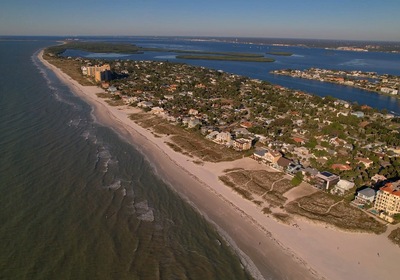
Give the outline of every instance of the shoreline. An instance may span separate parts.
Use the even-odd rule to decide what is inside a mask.
[[[318,79],[315,79],[303,77],[298,77],[293,75],[280,73],[274,73],[274,71],[270,71],[271,74],[294,78],[303,79],[307,80],[320,82],[323,83],[327,83],[336,85],[343,86],[351,88],[357,89],[365,91],[369,93],[373,93],[384,96],[391,97],[395,98],[400,99],[400,96],[396,94],[396,95],[391,94],[382,92],[383,91],[374,90],[357,86],[351,85],[345,85],[347,84],[331,81],[322,81]]]
[[[222,236],[231,246],[253,277],[257,279],[354,279],[358,278],[371,279],[396,279],[392,272],[396,269],[396,260],[400,255],[400,250],[386,238],[387,233],[378,236],[372,234],[343,232],[333,228],[307,221],[301,218],[293,217],[298,227],[280,223],[262,213],[260,208],[253,203],[246,200],[219,181],[218,177],[226,169],[239,166],[256,169],[268,169],[248,158],[222,163],[213,163],[205,162],[202,166],[195,164],[191,158],[175,152],[164,143],[165,137],[157,138],[149,131],[135,124],[127,115],[136,109],[109,106],[103,99],[99,98],[94,94],[105,90],[95,86],[82,86],[42,58],[43,51],[38,54],[39,60],[48,68],[78,96],[92,106],[92,114],[99,123],[110,127],[141,152],[155,170],[158,176],[216,227]],[[377,260],[377,252],[381,253]],[[363,252],[368,248],[369,252]]]

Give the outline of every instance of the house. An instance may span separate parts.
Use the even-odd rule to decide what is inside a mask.
[[[362,118],[366,115],[361,111],[354,111],[356,112],[352,112],[351,115],[356,116],[358,118]]]
[[[197,126],[197,125],[201,125],[202,124],[200,120],[196,118],[191,118],[188,123],[188,128],[193,128]]]
[[[250,122],[246,121],[245,122],[241,122],[240,125],[242,128],[247,128],[245,129],[250,128],[254,125]]]
[[[379,90],[381,90],[381,92],[388,94],[396,95],[398,94],[398,90],[392,88],[384,87],[383,87]]]
[[[252,134],[245,128],[236,128],[233,130],[233,134],[234,132],[236,136],[245,135],[247,135]]]
[[[376,183],[383,181],[385,181],[388,179],[384,176],[379,174],[375,174],[375,175],[371,177],[371,180]]]
[[[302,167],[302,165],[298,164],[296,164],[292,162],[292,163],[289,164],[286,170],[287,170],[288,173],[294,174],[300,171],[301,171]]]
[[[305,144],[305,140],[299,137],[292,137],[293,141],[298,144],[304,145]]]
[[[216,135],[215,140],[218,143],[225,143],[230,141],[231,139],[231,134],[228,132],[221,132]]]
[[[331,168],[335,170],[344,171],[348,171],[352,169],[351,166],[344,164],[332,164]]]
[[[359,164],[363,164],[367,170],[373,163],[373,161],[367,158],[355,158],[357,159]]]
[[[207,135],[206,138],[206,139],[213,140],[214,140],[219,133],[218,131],[213,131]]]
[[[280,157],[276,163],[275,165],[274,163],[274,167],[282,171],[287,170],[288,165],[289,166],[292,161],[284,157]]]
[[[361,204],[371,203],[374,201],[375,197],[376,194],[374,189],[370,188],[366,188],[357,192],[356,200]]]
[[[252,140],[243,138],[238,138],[240,139],[236,139],[233,143],[233,148],[238,151],[242,151],[249,150],[251,148],[252,144]]]
[[[263,148],[259,148],[255,150],[253,154],[253,158],[256,160],[260,161],[264,161],[265,160],[265,156],[267,152],[267,149]]]
[[[342,179],[340,179],[336,185],[335,185],[331,191],[332,194],[336,194],[342,196],[348,191],[353,188],[355,184],[352,182]]]
[[[118,90],[115,86],[109,86],[108,91],[112,93],[112,94]]]
[[[193,116],[198,115],[198,110],[194,109],[190,109],[188,112],[188,114]]]
[[[157,106],[158,107],[154,107],[151,109],[151,113],[158,115],[158,114],[162,114],[164,111],[164,109]]]
[[[301,170],[301,171],[304,177],[302,178],[306,181],[309,182],[313,180],[319,172],[318,170],[310,167],[307,167]]]
[[[149,108],[153,107],[153,103],[148,101],[143,101],[141,102],[140,102],[136,105],[139,107],[145,108]]]
[[[343,146],[348,143],[346,141],[341,139],[337,137],[334,137],[329,140],[329,144],[330,144],[336,147],[341,146]]]
[[[334,185],[339,182],[340,178],[338,175],[331,173],[327,171],[323,171],[323,172],[318,173],[315,178],[316,180],[316,187],[323,190],[327,190]]]
[[[82,74],[83,75],[87,76],[88,72],[87,71],[87,67],[86,66],[82,66],[81,68]]]
[[[173,100],[174,99],[174,95],[164,95],[164,98],[167,100]]]
[[[268,150],[265,155],[265,158],[267,162],[273,163],[277,163],[278,161],[282,156],[283,155],[279,152],[274,150]]]
[[[381,217],[390,222],[393,222],[392,215],[400,213],[400,180],[397,181],[385,184],[383,187],[381,187],[377,193],[375,202],[374,206],[376,210],[384,211],[384,215]]]

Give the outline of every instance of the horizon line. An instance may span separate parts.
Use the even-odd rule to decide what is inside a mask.
[[[4,35],[0,34],[0,38],[5,37],[61,37],[66,38],[71,37],[75,38],[84,37],[148,37],[152,38],[156,37],[163,38],[209,38],[232,39],[262,39],[285,40],[302,40],[325,41],[337,41],[360,42],[381,42],[400,43],[400,40],[396,41],[397,40],[361,39],[333,39],[311,38],[287,37],[268,37],[246,36],[216,36],[198,35],[200,36],[192,35]]]

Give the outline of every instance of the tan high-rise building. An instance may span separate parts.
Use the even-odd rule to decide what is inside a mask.
[[[384,211],[387,215],[392,216],[395,214],[400,213],[400,180],[397,181],[392,183],[388,183],[383,187],[381,187],[377,194],[374,207],[378,210]]]
[[[86,70],[87,76],[92,77],[94,78],[96,82],[106,81],[111,80],[111,75],[110,66],[109,64],[105,64],[101,66],[90,66],[86,67]]]

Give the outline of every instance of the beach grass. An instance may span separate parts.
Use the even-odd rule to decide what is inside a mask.
[[[168,145],[176,151],[192,157],[196,157],[202,161],[214,162],[229,161],[235,160],[240,158],[244,155],[241,153],[217,144],[207,140],[198,133],[188,130],[180,126],[169,123],[165,120],[149,113],[141,112],[143,113],[138,113],[130,114],[130,118],[142,127],[151,129],[154,132],[160,135],[164,135],[169,136],[170,141]]]
[[[399,246],[400,246],[400,228],[397,228],[395,229],[390,233],[388,237],[391,241]]]
[[[251,170],[229,169],[224,172],[227,174],[223,175],[228,178],[230,183],[228,186],[233,185],[237,188],[239,188],[248,192],[253,196],[261,197],[258,199],[268,203],[270,207],[279,207],[283,206],[287,199],[287,198],[282,195],[293,187],[288,179],[282,179],[283,173],[275,172],[269,172],[265,170]],[[226,179],[222,181],[226,184]],[[277,181],[277,183],[273,183]]]
[[[72,59],[62,58],[63,57],[52,56],[47,53],[46,52],[43,56],[44,59],[58,68],[62,71],[80,84],[84,86],[92,86],[96,84],[93,81],[82,75],[81,70],[81,63]]]
[[[341,229],[353,231],[372,232],[377,234],[382,233],[386,230],[386,226],[372,217],[371,217],[359,209],[350,205],[347,201],[336,201],[329,195],[323,192],[318,192],[309,196],[303,197],[289,203],[284,208],[290,213],[305,217],[312,220],[322,222],[337,227]]]

